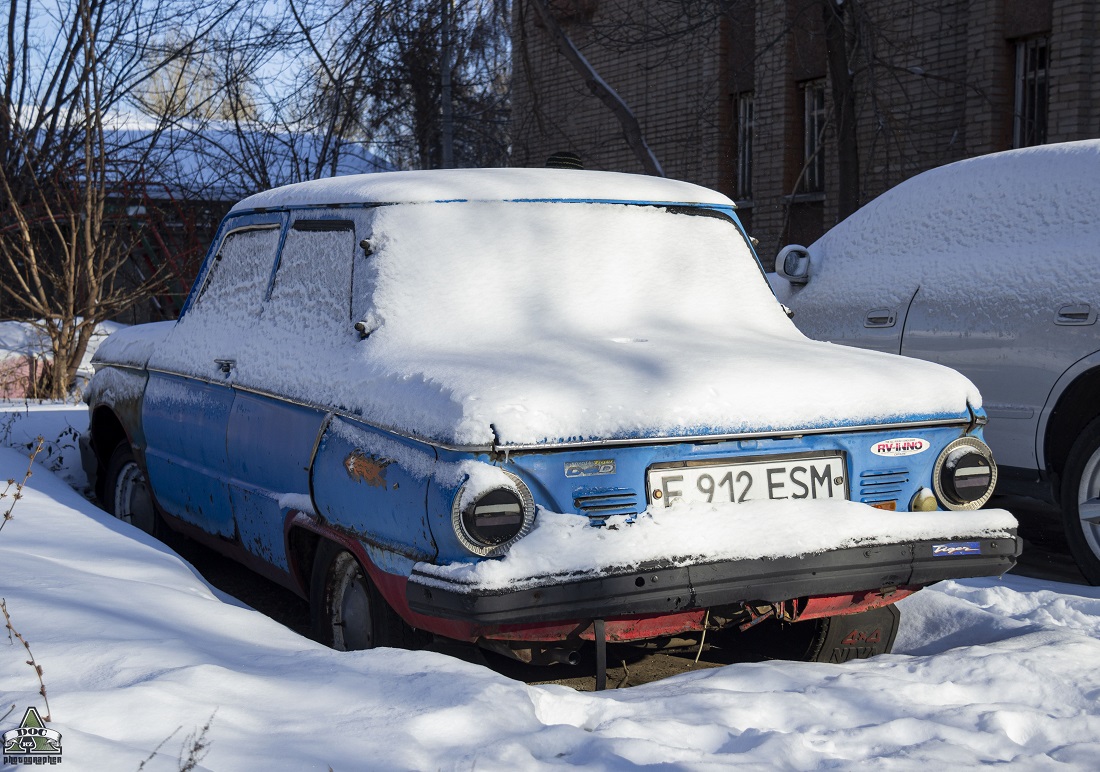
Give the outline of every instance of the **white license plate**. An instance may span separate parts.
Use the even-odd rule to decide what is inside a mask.
[[[652,468],[647,473],[647,484],[651,502],[668,506],[677,501],[712,503],[739,503],[758,500],[847,499],[846,469],[843,456],[763,459],[745,462]]]

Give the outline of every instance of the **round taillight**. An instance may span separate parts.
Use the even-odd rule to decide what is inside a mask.
[[[488,547],[494,547],[509,541],[518,534],[524,523],[523,503],[515,492],[505,489],[496,489],[485,493],[462,512],[462,528],[470,538],[481,545]]]
[[[505,472],[515,488],[493,488],[483,492],[464,506],[461,505],[464,488],[456,494],[452,511],[452,522],[459,541],[473,553],[487,557],[500,555],[513,543],[528,533],[533,526],[535,510],[533,500],[529,490],[519,478],[509,472]]]
[[[959,510],[977,509],[986,503],[992,495],[997,481],[997,468],[990,450],[984,443],[974,437],[962,437],[949,444],[940,455],[936,463],[933,481],[937,497],[948,509]]]

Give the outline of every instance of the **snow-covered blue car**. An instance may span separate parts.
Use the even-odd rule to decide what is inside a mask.
[[[935,364],[811,341],[798,332],[774,297],[728,198],[702,187],[656,178],[582,171],[506,169],[374,174],[299,184],[254,195],[236,205],[224,220],[178,321],[122,329],[99,349],[91,388],[89,461],[105,508],[151,533],[167,525],[213,546],[309,599],[318,638],[343,650],[413,643],[426,634],[472,642],[531,661],[570,659],[582,640],[649,640],[718,628],[790,625],[805,620],[844,620],[850,624],[814,625],[813,654],[836,660],[887,650],[896,622],[860,623],[921,586],[946,578],[998,575],[1011,568],[1020,548],[1011,514],[981,508],[995,487],[996,465],[982,438],[981,397],[965,377]]]

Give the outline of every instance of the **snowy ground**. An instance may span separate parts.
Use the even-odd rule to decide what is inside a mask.
[[[0,536],[0,588],[16,629],[29,640],[47,685],[54,729],[61,733],[65,770],[132,770],[159,748],[145,770],[176,770],[188,737],[209,723],[207,753],[200,770],[533,769],[567,766],[589,769],[848,769],[870,760],[880,769],[960,768],[1001,762],[1018,769],[1096,769],[1100,752],[1100,590],[1022,578],[944,583],[901,602],[903,621],[893,655],[841,665],[774,662],[738,665],[692,673],[629,689],[592,694],[557,686],[529,686],[443,655],[386,650],[341,654],[314,644],[213,589],[170,549],[97,510],[48,469],[39,467]],[[0,639],[0,711],[2,732],[15,726],[28,705],[46,711],[23,647]],[[19,418],[20,432],[26,433],[81,422],[81,409],[56,407]],[[22,449],[0,449],[0,478],[22,478],[28,462]],[[78,465],[71,456],[54,465],[78,484]]]

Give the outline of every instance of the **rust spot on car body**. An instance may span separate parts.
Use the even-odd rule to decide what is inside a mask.
[[[364,482],[371,486],[386,489],[385,469],[392,461],[388,459],[384,459],[366,455],[358,450],[354,450],[344,459],[344,465],[350,478],[358,482]]]

